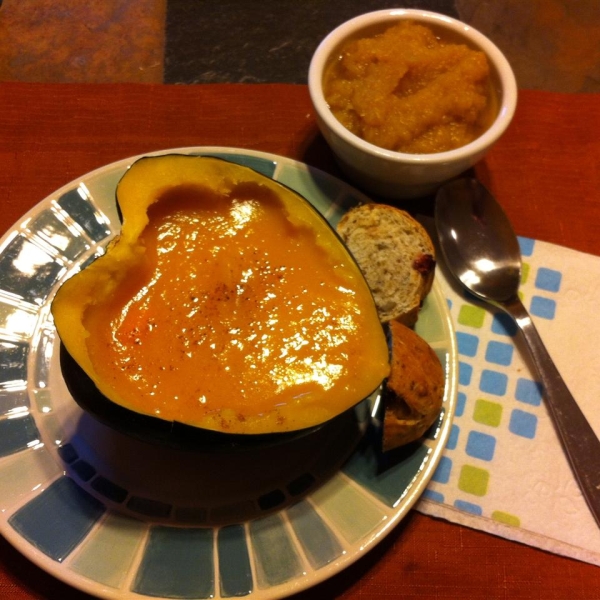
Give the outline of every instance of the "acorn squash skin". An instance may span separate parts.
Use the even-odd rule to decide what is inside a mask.
[[[278,193],[283,189],[294,196],[294,202],[300,198],[295,192],[245,167],[230,163],[222,159],[182,155],[164,155],[140,159],[130,167],[117,186],[117,209],[123,225],[120,235],[109,243],[106,253],[64,284],[58,291],[51,307],[61,342],[60,357],[64,379],[69,390],[78,404],[86,411],[102,422],[118,431],[145,441],[183,448],[210,449],[270,445],[305,435],[327,423],[334,421],[341,415],[333,416],[321,422],[288,430],[235,432],[179,422],[175,419],[166,419],[129,408],[117,398],[98,376],[87,348],[87,339],[90,334],[85,328],[83,316],[88,306],[99,297],[110,297],[129,276],[139,262],[141,249],[135,244],[149,223],[148,210],[154,202],[162,197],[165,190],[188,185],[195,164],[210,162],[206,184],[210,185],[215,173],[227,183],[229,179],[247,178],[254,184],[267,185]],[[321,215],[305,199],[300,200],[310,211],[300,210],[299,221],[319,218],[338,245],[343,246],[334,231]],[[357,399],[353,406],[379,385],[386,374],[384,373],[370,391]],[[385,337],[381,329],[381,338],[385,345]],[[334,244],[326,239],[325,244]]]

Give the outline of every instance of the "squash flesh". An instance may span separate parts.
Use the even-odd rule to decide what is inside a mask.
[[[369,290],[345,248],[297,195],[248,169],[227,165],[219,178],[223,160],[169,156],[158,165],[184,177],[166,177],[167,185],[130,190],[117,189],[124,218],[122,234],[105,255],[63,285],[53,306],[57,328],[66,347],[107,398],[136,412],[211,430],[233,433],[263,433],[294,431],[325,422],[367,396],[389,372],[387,347]],[[60,319],[69,303],[77,303],[83,341],[70,340]],[[136,215],[134,204],[143,206],[144,216],[130,228],[131,215]],[[144,181],[143,173],[123,176],[126,184]],[[207,178],[197,177],[204,170],[209,170]]]

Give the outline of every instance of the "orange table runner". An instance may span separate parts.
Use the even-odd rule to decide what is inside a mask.
[[[31,207],[58,188],[88,171],[125,157],[163,148],[206,145],[233,146],[270,152],[294,158],[340,176],[330,153],[318,132],[306,87],[290,85],[218,85],[202,86],[23,84],[1,83],[0,88],[0,229],[4,232]],[[385,540],[351,568],[298,597],[321,598],[435,597],[440,598],[594,598],[600,587],[600,569],[412,512]],[[523,91],[512,127],[476,170],[477,175],[493,190],[513,221],[517,233],[600,255],[600,239],[596,231],[600,220],[600,98],[596,95],[567,95]],[[0,597],[29,598],[81,598],[85,595],[62,584],[30,563],[0,538]],[[406,207],[417,209],[415,201]]]

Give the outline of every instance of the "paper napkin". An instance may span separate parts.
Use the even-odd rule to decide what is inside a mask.
[[[478,301],[462,291],[440,261],[436,275],[447,297],[456,330],[459,358],[459,386],[456,413],[448,445],[428,488],[415,508],[421,512],[600,566],[600,531],[588,509],[567,461],[541,395],[537,375],[530,365],[524,341],[508,316]],[[596,433],[600,436],[600,258],[544,242],[519,238],[523,259],[522,300],[562,376]]]

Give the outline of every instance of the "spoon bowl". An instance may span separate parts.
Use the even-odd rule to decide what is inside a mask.
[[[458,179],[441,187],[436,196],[435,219],[441,250],[449,269],[465,288],[479,298],[503,310],[513,318],[521,331],[543,387],[543,397],[579,486],[598,525],[600,526],[600,442],[562,379],[518,294],[521,272],[521,259],[518,241],[506,215],[491,193],[475,179]]]
[[[446,259],[454,274],[466,288],[483,300],[498,303],[506,301],[517,293],[521,277],[521,256],[518,242],[508,218],[501,207],[493,198],[487,189],[476,180],[463,178],[456,180],[442,187],[437,194],[436,203],[436,222],[442,248]]]

